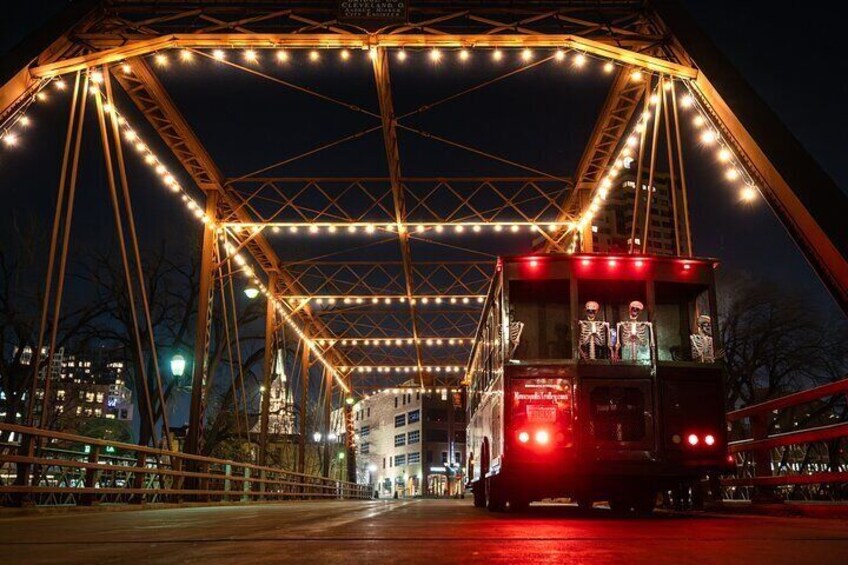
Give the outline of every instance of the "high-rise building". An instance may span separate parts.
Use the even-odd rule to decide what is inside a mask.
[[[647,173],[643,172],[642,179],[637,198],[635,163],[629,162],[617,179],[617,183],[610,191],[605,203],[597,213],[592,227],[593,237],[593,250],[599,252],[626,253],[630,249],[635,204],[637,211],[637,227],[634,242],[637,251],[641,250],[644,237],[644,223],[649,192]],[[647,254],[664,255],[678,255],[676,233],[679,237],[680,245],[680,254],[686,254],[687,241],[684,221],[685,217],[681,190],[677,185],[673,200],[669,173],[655,172],[651,188],[650,223],[648,229]],[[677,227],[674,220],[675,207],[677,212]]]

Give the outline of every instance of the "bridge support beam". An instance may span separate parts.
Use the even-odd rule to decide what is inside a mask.
[[[185,447],[187,453],[199,455],[202,451],[202,442],[205,398],[204,397],[208,374],[208,356],[212,303],[212,283],[214,263],[215,239],[216,235],[214,225],[217,215],[218,194],[214,192],[206,192],[206,214],[213,220],[204,225],[199,279],[198,304],[195,339],[189,424]]]
[[[276,342],[274,338],[276,329],[276,314],[273,301],[267,298],[266,303],[265,336],[265,346],[263,368],[263,383],[261,393],[260,434],[258,456],[258,465],[267,465],[267,453],[270,403],[271,391],[275,361],[275,352]],[[268,287],[272,289],[276,288],[276,273],[270,273]]]

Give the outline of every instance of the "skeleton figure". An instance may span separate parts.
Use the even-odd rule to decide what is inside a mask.
[[[519,345],[524,326],[523,322],[515,320],[513,311],[510,308],[509,317],[509,357],[513,356]]]
[[[588,301],[585,305],[586,320],[579,320],[579,350],[582,359],[587,360],[603,359],[607,357],[608,348],[610,343],[610,333],[609,323],[596,320],[597,315],[599,308],[599,304],[594,301]]]
[[[700,315],[697,320],[697,331],[690,336],[692,359],[697,362],[704,363],[713,363],[715,360],[715,354],[712,334],[711,317],[704,315]]]
[[[649,361],[653,360],[654,340],[653,328],[650,322],[637,320],[644,309],[644,305],[638,301],[632,301],[629,306],[629,320],[617,323],[617,339],[616,348],[619,360],[630,361]]]

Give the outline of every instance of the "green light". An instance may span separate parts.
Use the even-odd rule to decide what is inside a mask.
[[[338,459],[341,460],[345,459],[345,453],[343,452],[339,452],[338,455]]]

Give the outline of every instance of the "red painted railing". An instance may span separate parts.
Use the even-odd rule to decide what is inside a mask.
[[[725,477],[721,482],[725,492],[725,498],[746,498],[772,500],[788,497],[835,499],[844,499],[848,494],[848,460],[845,447],[848,436],[848,422],[843,421],[824,425],[821,421],[835,418],[834,403],[809,408],[814,402],[848,393],[848,377],[839,381],[742,408],[727,414],[727,420],[735,433],[744,432],[751,437],[729,442],[729,452],[737,457],[737,473],[735,477]],[[830,414],[825,409],[816,420],[817,426],[776,433],[778,422],[789,423],[787,411],[807,406],[809,410],[830,408]],[[791,425],[798,425],[796,413]]]

